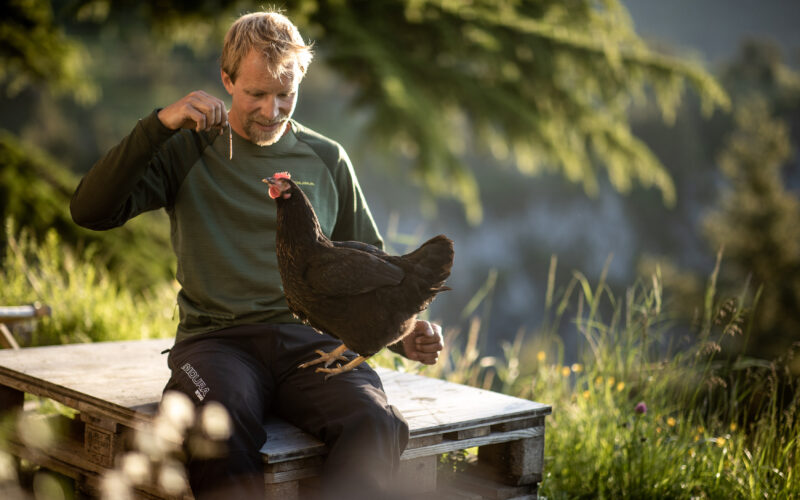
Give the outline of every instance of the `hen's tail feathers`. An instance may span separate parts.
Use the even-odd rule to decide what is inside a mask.
[[[413,264],[420,276],[424,277],[432,292],[437,293],[442,291],[451,290],[443,284],[451,273],[454,257],[454,246],[453,241],[443,235],[438,235],[425,242],[417,249],[403,257]]]

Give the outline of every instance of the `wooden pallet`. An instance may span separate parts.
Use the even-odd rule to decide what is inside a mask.
[[[52,399],[77,411],[75,419],[61,418],[65,438],[43,450],[23,446],[21,440],[12,441],[12,448],[16,454],[74,479],[81,491],[96,494],[103,474],[114,466],[120,455],[131,448],[134,431],[147,429],[156,413],[162,390],[169,376],[166,359],[160,352],[172,346],[171,338],[30,348],[14,351],[0,351],[0,412],[23,408],[25,393]],[[487,498],[535,498],[537,485],[542,479],[545,419],[552,409],[547,405],[426,377],[378,368],[390,403],[397,407],[409,423],[411,440],[402,456],[399,483],[412,495],[440,491],[436,498]],[[327,451],[324,443],[275,417],[264,424],[268,439],[262,449],[268,497],[290,500],[302,496],[304,488],[313,487]],[[470,474],[461,473],[441,475],[436,472],[440,454],[478,447],[478,464],[469,467]],[[161,498],[165,496],[155,485],[137,488],[140,497]]]

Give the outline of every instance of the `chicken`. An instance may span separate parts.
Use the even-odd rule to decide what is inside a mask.
[[[303,364],[299,368],[325,363],[316,371],[328,373],[326,378],[351,370],[384,347],[395,343],[412,332],[418,314],[427,308],[437,293],[451,289],[443,284],[450,274],[454,256],[453,242],[443,235],[434,237],[412,252],[402,256],[391,256],[373,245],[352,241],[332,241],[324,235],[311,202],[285,171],[262,181],[269,184],[269,196],[276,200],[277,214],[276,252],[284,291],[289,308],[294,315],[312,327],[340,339],[344,344],[329,353],[317,349],[318,358]],[[330,367],[335,361],[349,361],[342,354],[348,349],[357,353],[358,357],[342,366]]]

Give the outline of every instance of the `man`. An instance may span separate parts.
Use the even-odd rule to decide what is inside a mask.
[[[345,151],[336,143],[292,121],[299,85],[313,56],[294,25],[284,16],[274,11],[244,15],[230,27],[223,45],[220,76],[233,104],[228,112],[222,100],[198,90],[141,120],[130,134],[96,163],[79,184],[70,206],[76,223],[99,231],[115,227],[144,211],[164,208],[170,217],[172,241],[178,264],[180,324],[168,361],[173,374],[165,389],[183,391],[198,407],[213,401],[223,404],[230,414],[233,430],[225,456],[211,459],[189,454],[189,481],[196,498],[260,498],[264,493],[260,449],[266,438],[262,426],[266,414],[276,414],[321,438],[329,447],[321,490],[332,498],[370,498],[386,486],[408,439],[408,426],[400,414],[388,404],[378,376],[367,366],[324,381],[324,375],[297,365],[314,357],[315,349],[329,351],[340,342],[298,323],[290,314],[282,293],[275,253],[276,209],[260,180],[278,171],[289,171],[311,199],[324,232],[334,240],[358,240],[378,245],[382,243]],[[433,365],[442,347],[441,327],[420,320],[413,334],[393,348],[408,358]]]

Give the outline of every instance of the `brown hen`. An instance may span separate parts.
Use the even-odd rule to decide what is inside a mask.
[[[318,350],[319,359],[302,364],[300,368],[325,363],[316,370],[328,373],[328,377],[350,370],[383,348],[399,341],[413,330],[418,313],[425,310],[439,292],[450,289],[443,284],[450,274],[454,256],[453,241],[442,235],[434,237],[412,252],[402,256],[392,256],[369,244],[352,241],[332,241],[324,235],[311,203],[299,187],[283,172],[262,181],[269,184],[269,196],[276,200],[277,210],[276,252],[284,291],[290,311],[306,323],[341,340],[344,344],[328,354]],[[342,366],[328,367],[336,361],[348,361],[342,354],[349,348],[360,356]]]

